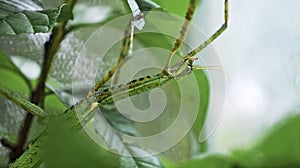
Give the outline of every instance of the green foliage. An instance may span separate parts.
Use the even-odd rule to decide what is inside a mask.
[[[41,151],[44,146],[45,142],[47,137],[42,134],[41,136],[37,138],[37,139],[33,144],[28,147],[30,148],[26,150],[23,155],[19,158],[13,163],[9,165],[9,168],[18,168],[20,167],[25,168],[29,168],[36,167],[41,163],[42,153]]]
[[[1,0],[0,3],[0,35],[14,35],[22,33],[43,33],[50,32],[57,21],[61,22],[72,18],[72,14],[70,10],[72,10],[67,5],[63,5],[57,8],[52,9],[40,10],[24,10],[20,6],[32,5],[29,1],[19,1],[20,5],[19,7],[12,3],[7,3],[7,1]]]
[[[73,19],[73,15],[71,7],[69,5],[63,4],[65,5],[60,6],[58,10],[59,13],[58,13],[57,17],[56,22],[62,22],[66,21],[70,19]]]
[[[1,95],[23,109],[37,116],[48,118],[44,121],[36,120],[45,129],[38,136],[32,137],[28,148],[22,156],[9,167],[36,167],[43,163],[45,167],[122,167],[126,168],[135,167],[155,168],[162,167],[202,167],[209,168],[226,167],[230,168],[239,167],[300,167],[300,136],[299,132],[300,126],[300,114],[284,120],[264,136],[259,143],[250,148],[238,150],[226,155],[199,155],[206,151],[206,144],[197,143],[197,137],[203,128],[209,102],[209,82],[206,75],[203,71],[197,71],[189,75],[195,77],[195,82],[188,77],[179,82],[185,89],[186,97],[182,96],[181,91],[176,82],[171,82],[162,88],[168,95],[168,111],[157,120],[153,122],[151,128],[142,126],[126,118],[113,106],[100,107],[101,112],[97,112],[94,119],[87,123],[84,127],[92,132],[105,148],[100,147],[83,131],[76,132],[72,128],[79,125],[77,115],[74,109],[70,108],[65,112],[66,106],[61,100],[70,100],[65,102],[70,103],[71,97],[66,94],[66,90],[55,88],[49,81],[45,102],[44,110],[28,101],[33,89],[32,83],[39,82],[30,80],[6,54],[0,52],[0,91]],[[76,21],[70,24],[66,21],[73,18],[72,5],[64,4],[56,8],[42,9],[39,3],[30,0],[18,1],[20,5],[16,5],[16,0],[12,0],[13,4],[4,0],[0,0],[0,35],[11,35],[52,32],[53,37],[58,34],[62,37],[71,31],[85,31],[92,27],[101,26],[115,18],[120,14],[130,12],[126,3],[115,9],[102,20],[96,22]],[[136,157],[138,155],[148,155],[152,153],[147,149],[130,143],[124,140],[122,134],[134,136],[150,135],[157,132],[166,127],[177,117],[178,99],[186,100],[183,109],[188,112],[193,110],[195,104],[199,105],[198,114],[192,129],[175,147],[158,156]],[[147,17],[151,18],[151,13],[147,13],[145,30],[151,27],[162,34],[150,32],[144,33],[139,33],[134,37],[135,43],[134,49],[141,47],[157,47],[170,50],[179,32],[182,22],[165,23],[163,18],[147,19]],[[136,0],[142,11],[155,10],[170,12],[180,16],[184,16],[189,1],[178,0],[174,1],[153,0]],[[16,135],[4,131],[0,126],[0,137],[15,143],[17,140]],[[53,31],[53,27],[63,21],[70,27],[66,27],[66,32]],[[142,106],[147,103],[140,101],[149,94],[144,94],[137,98],[131,98],[135,105]],[[180,50],[175,57],[178,61],[182,57],[181,53],[185,54],[187,46],[183,46],[184,49]],[[81,110],[89,110],[91,106],[90,102],[85,100]],[[199,99],[190,96],[197,92],[201,95]],[[16,114],[8,109],[0,109],[2,112]],[[167,57],[158,58],[157,62],[165,62]],[[104,149],[106,148],[127,156],[122,156]],[[163,34],[169,31],[175,31],[167,35]],[[29,10],[23,6],[32,6]],[[81,11],[74,14],[75,18]],[[88,5],[82,10],[88,10]],[[65,71],[64,66],[59,71]],[[177,164],[177,161],[185,161]],[[126,12],[120,9],[127,9]],[[195,89],[195,85],[200,86]]]
[[[78,133],[74,134],[69,131],[66,121],[58,119],[53,121],[49,124],[49,137],[45,146],[44,147],[45,151],[44,155],[45,161],[45,166],[50,168],[61,167],[71,167],[76,168],[87,167],[119,167],[119,156],[104,149],[100,147],[94,142],[83,132]]]
[[[33,104],[26,99],[21,96],[20,95],[16,93],[11,91],[4,87],[0,84],[0,94],[6,98],[11,101],[18,106],[30,113],[38,117],[43,118],[47,117],[47,114],[39,107],[34,104]]]
[[[148,11],[156,9],[162,9],[162,7],[153,1],[151,0],[136,0],[136,1],[139,6],[142,12],[143,11]]]
[[[288,167],[300,167],[300,135],[299,131],[300,127],[300,114],[292,116],[278,123],[267,134],[258,144],[248,150],[244,150],[236,151],[233,154],[234,158],[244,167]]]
[[[111,127],[112,127],[118,131],[119,131],[128,135],[136,136],[140,136],[139,132],[138,132],[134,126],[134,122],[123,116],[114,106],[110,107],[104,106],[106,107],[100,107],[100,111],[102,112],[104,118],[107,120]]]
[[[0,81],[1,84],[8,87],[13,90],[16,90],[24,94],[29,92],[30,90],[31,92],[31,83],[30,81],[12,61],[7,55],[0,51],[0,72],[2,80],[3,81]],[[15,81],[17,80],[18,82]]]
[[[187,161],[175,166],[175,165],[169,167],[188,167],[190,168],[195,167],[216,168],[220,167],[233,168],[237,167],[242,168],[264,168],[268,167],[272,168],[287,167],[300,167],[300,135],[299,131],[300,125],[300,114],[292,116],[278,123],[262,138],[260,142],[250,148],[237,150],[227,155],[211,155],[198,159],[194,159]]]
[[[187,6],[188,8],[189,1],[178,0],[174,0],[171,2],[170,2],[163,0],[155,0],[155,2],[156,2],[160,5],[167,11],[180,16],[184,16],[186,12]]]
[[[177,165],[172,166],[172,167],[179,168],[220,168],[218,167],[227,168],[233,168],[234,166],[233,161],[229,158],[227,156],[217,155],[210,155],[212,156],[208,156],[201,159],[194,159],[181,163]]]
[[[144,154],[150,155],[150,153],[145,149],[133,144],[129,144],[123,141],[121,133],[128,134],[134,136],[139,136],[138,132],[135,128],[132,121],[126,118],[121,114],[114,108],[110,109],[101,108],[101,111],[105,118],[108,122],[104,121],[102,117],[104,117],[99,114],[95,116],[95,129],[98,134],[102,136],[106,144],[109,148],[122,155],[120,159],[120,167],[137,167],[154,168],[163,167],[160,162],[158,158],[154,156],[144,157],[135,157],[135,155],[146,155]]]
[[[199,108],[197,117],[193,126],[193,132],[198,136],[200,135],[201,131],[205,131],[202,129],[204,128],[205,120],[207,116],[209,101],[209,83],[208,79],[206,75],[203,71],[196,71],[192,73],[195,75],[197,82],[198,87],[198,91],[200,95],[200,98],[198,104],[199,104]],[[200,145],[200,151],[203,152],[205,151],[207,147],[206,142],[202,142]],[[192,103],[196,103],[198,102],[194,102]]]

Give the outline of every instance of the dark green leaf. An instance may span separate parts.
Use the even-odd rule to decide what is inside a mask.
[[[52,9],[41,10],[40,8],[32,10],[21,7],[25,6],[30,5],[34,2],[30,1],[17,1],[22,6],[15,5],[12,3],[7,3],[7,1],[1,0],[0,3],[0,35],[14,35],[22,33],[45,33],[51,31],[58,17],[59,17],[60,21],[66,20],[72,18],[72,14],[66,5],[63,5],[60,7]]]
[[[59,11],[60,11],[59,15],[57,19],[57,22],[61,22],[66,21],[70,19],[73,19],[73,15],[71,7],[68,5],[63,5],[61,6]]]

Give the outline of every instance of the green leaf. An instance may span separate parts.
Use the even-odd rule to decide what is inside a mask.
[[[259,143],[249,150],[245,150],[235,151],[233,155],[243,167],[287,167],[300,167],[300,131],[299,133],[300,125],[300,116],[299,114],[282,121],[274,126],[270,132],[262,139],[260,143]]]
[[[20,76],[15,73],[10,71],[4,70],[0,68],[0,75],[1,77],[0,84],[6,87],[10,90],[20,93],[23,97],[28,98],[30,93],[30,88],[29,90],[26,84],[22,78],[20,78]]]
[[[196,135],[198,137],[203,130],[208,111],[209,99],[210,98],[209,93],[210,95],[209,81],[204,71],[194,71],[192,74],[194,75],[197,81],[198,91],[200,95],[200,98],[198,103],[199,105],[198,113],[197,117],[193,126],[193,131]],[[206,150],[206,141],[200,144],[200,151],[203,152]],[[194,91],[192,90],[188,90],[192,92]],[[192,105],[193,101],[192,103],[191,101],[191,107]],[[189,105],[188,108],[190,107]]]
[[[72,8],[68,5],[65,4],[61,6],[60,5],[59,14],[56,21],[59,22],[68,21],[66,20],[73,19],[73,17]]]
[[[170,167],[182,168],[186,167],[193,168],[214,168],[223,167],[227,168],[238,167],[248,168],[277,167],[300,167],[300,135],[299,131],[300,127],[300,115],[298,114],[286,119],[276,124],[268,134],[257,144],[251,148],[239,150],[234,151],[231,155],[212,155],[201,157],[203,158],[189,160],[181,163],[177,165],[170,165]]]
[[[14,162],[9,165],[9,168],[21,168],[19,167],[26,168],[32,168],[38,166],[41,162],[41,158],[43,154],[42,152],[42,148],[45,143],[47,136],[46,138],[45,134],[41,134],[41,136],[36,139],[37,140],[32,143],[34,144],[29,145],[29,148]]]
[[[44,153],[44,158],[46,167],[53,167],[76,168],[87,167],[91,168],[104,167],[118,167],[119,163],[119,157],[115,154],[108,151],[102,148],[91,139],[84,131],[80,132],[74,134],[74,131],[69,131],[67,121],[62,120],[58,119],[53,121],[49,125],[49,136],[44,146],[43,145]]]
[[[140,157],[129,157],[121,156],[121,158],[120,167],[125,168],[137,167],[142,168],[157,168],[164,167],[160,161],[156,156]],[[150,155],[150,153],[146,150],[136,145],[130,144],[126,144],[128,149],[132,154],[137,155]]]
[[[184,22],[184,18],[182,17],[171,14],[165,12],[153,11],[154,12],[149,12],[146,17],[146,25],[145,27],[141,33],[137,32],[134,37],[136,39],[145,45],[144,47],[157,47],[166,49],[170,51],[172,50],[174,43],[180,32],[181,26],[182,26]],[[187,47],[189,46],[182,45],[182,46],[177,53],[186,53]],[[167,60],[167,54],[164,60],[162,57],[163,62]],[[135,41],[134,45],[135,49],[137,44]],[[186,42],[188,41],[184,41],[184,43]]]
[[[140,41],[147,47],[158,47],[166,49],[168,49],[172,48],[173,43],[174,39],[166,35],[158,33],[154,33],[148,32],[150,33],[142,33],[136,34],[134,38],[135,38]]]
[[[178,35],[184,20],[184,18],[172,15],[172,14],[162,14],[158,12],[149,12],[146,18],[146,25],[144,30],[145,32],[135,34],[135,39],[137,39],[134,43],[134,50],[138,50],[140,46],[140,48],[145,48],[156,47],[165,49],[171,51]],[[185,110],[190,112],[194,112],[195,104],[199,106],[197,117],[194,123],[192,131],[195,137],[199,136],[204,124],[207,114],[207,110],[209,102],[209,82],[206,74],[202,71],[194,71],[194,72],[182,80],[183,87],[186,88],[185,92],[188,97],[181,97],[182,100],[184,100],[185,106],[184,105]],[[189,39],[186,39],[186,44],[187,45],[183,44],[178,53],[179,53],[185,54],[192,50],[189,46]],[[200,150],[198,153],[205,151],[206,147],[205,142],[200,144]],[[173,58],[173,62],[177,62],[182,58],[177,53]],[[197,153],[195,149],[191,143],[190,145],[190,153],[193,155]],[[182,96],[180,88],[173,87],[179,97]],[[157,61],[166,62],[168,55],[166,55],[162,57]],[[189,80],[190,76],[192,76],[197,80]],[[138,45],[137,41],[142,43],[143,47]],[[198,91],[199,95],[195,95]],[[186,148],[181,150],[187,150]],[[199,96],[199,99],[196,97]]]
[[[153,0],[162,7],[168,12],[181,16],[183,16],[184,18],[187,8],[188,10],[189,0],[174,0],[170,1],[162,0]],[[200,0],[196,0],[198,1]]]
[[[108,148],[122,155],[120,162],[120,167],[147,167],[152,168],[163,167],[161,163],[158,158],[154,156],[144,157],[134,157],[140,155],[150,154],[149,152],[135,145],[126,143],[122,140],[122,135],[113,128],[114,127],[118,129],[119,131],[131,134],[138,134],[134,130],[132,123],[126,118],[116,114],[112,115],[105,115],[110,118],[107,120],[102,116],[99,113],[94,116],[95,121],[94,124],[95,130],[98,134],[102,136]],[[108,124],[112,122],[112,125]]]
[[[111,109],[105,108],[101,108],[101,110],[103,115],[112,127],[123,133],[134,136],[140,136],[139,132],[135,129],[134,124],[134,122],[125,117],[113,107],[109,108]],[[121,156],[121,167],[131,167],[131,165],[139,166],[137,167],[153,168],[162,167],[160,161],[157,157],[153,156],[145,157],[129,157]],[[144,149],[140,148],[140,147],[133,144],[130,144],[124,143],[125,147],[127,148],[129,152],[135,155],[150,155],[150,153]]]
[[[172,167],[179,168],[221,168],[219,167],[226,168],[232,168],[234,167],[234,163],[231,159],[226,156],[218,155],[212,155],[199,159],[195,159],[189,160]]]
[[[59,17],[59,21],[63,21],[72,18],[72,14],[66,5],[63,5],[57,8],[51,9],[42,10],[38,9],[39,10],[33,10],[23,9],[22,7],[27,5],[31,5],[32,1],[17,1],[22,6],[18,6],[3,0],[0,0],[0,35],[14,35],[22,33],[46,33],[51,31],[57,20]]]
[[[73,105],[74,103],[73,96],[75,95],[72,95],[72,89],[70,88],[60,88],[58,83],[57,83],[53,81],[48,81],[46,84],[46,85],[49,90],[49,94],[55,94],[55,96],[60,100],[54,100],[57,101],[62,102],[64,105],[69,106]]]
[[[142,11],[149,11],[153,9],[162,9],[162,7],[153,1],[151,0],[136,0],[136,1],[138,5]]]
[[[31,83],[30,81],[21,71],[12,61],[10,58],[0,51],[0,69],[7,70],[12,72],[18,76],[22,78],[27,85],[30,90],[32,89]]]
[[[56,115],[62,114],[66,108],[65,104],[63,104],[63,103],[56,95],[52,94],[51,95],[47,95],[45,99],[45,111],[50,114],[55,116]]]
[[[117,110],[115,107],[111,107],[110,109],[106,106],[100,108],[104,117],[108,121],[110,125],[119,131],[123,133],[125,133],[129,135],[136,136],[140,136],[139,132],[135,129],[134,124],[134,122],[125,117],[119,112]]]
[[[0,129],[0,137],[1,139],[5,139],[9,141],[9,142],[16,143],[17,142],[17,138],[15,134],[14,136],[12,133],[10,133],[2,128],[1,126]]]

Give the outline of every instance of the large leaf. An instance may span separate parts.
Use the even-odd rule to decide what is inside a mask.
[[[59,17],[59,21],[63,21],[72,18],[71,11],[67,5],[63,5],[57,8],[41,10],[42,9],[37,7],[39,6],[36,4],[37,8],[34,9],[26,7],[36,3],[31,1],[19,1],[15,0],[11,2],[5,0],[1,0],[0,3],[0,35],[14,35],[22,33],[43,33],[50,32],[55,24],[55,23]]]
[[[29,88],[29,89],[33,89],[31,87],[31,84],[29,80],[21,71],[13,62],[10,58],[0,51],[0,69],[11,71],[13,73],[22,78]]]
[[[23,155],[22,155],[14,162],[9,165],[9,168],[20,168],[18,167],[26,168],[30,168],[35,167],[39,165],[41,161],[42,154],[41,150],[45,142],[46,138],[46,136],[42,136],[45,134],[41,134],[43,135],[37,139],[34,143],[30,145],[28,150],[25,151]]]
[[[55,167],[74,168],[87,167],[91,168],[102,167],[118,167],[119,163],[119,157],[116,155],[100,147],[95,143],[83,132],[79,132],[75,134],[68,129],[68,123],[59,119],[51,122],[49,126],[49,137],[46,142],[47,142],[43,147],[44,151],[44,155],[45,163],[46,167]]]
[[[300,116],[299,114],[288,118],[276,124],[270,132],[262,138],[260,142],[253,146],[247,149],[242,149],[234,151],[231,155],[210,155],[202,157],[198,159],[194,159],[183,162],[178,165],[173,165],[169,163],[170,167],[177,167],[202,168],[200,167],[211,168],[226,167],[231,168],[235,167],[248,168],[257,168],[268,167],[272,168],[277,167],[300,167],[300,135],[299,131],[300,127]]]
[[[172,167],[181,168],[220,168],[218,167],[227,168],[232,168],[234,167],[234,163],[229,157],[220,155],[210,155],[212,156],[208,156],[201,159],[195,159],[189,160],[185,162],[181,163],[177,165],[172,166]]]
[[[184,16],[188,5],[189,1],[183,0],[185,1],[181,0],[166,1],[164,0],[153,0],[156,2],[160,5],[167,11],[177,15]]]
[[[102,136],[108,148],[122,155],[120,161],[120,167],[143,167],[152,168],[163,167],[161,163],[158,158],[154,156],[144,157],[134,157],[140,155],[151,155],[146,149],[143,149],[135,145],[124,142],[122,138],[121,132],[133,135],[138,133],[134,131],[135,129],[130,121],[124,117],[121,117],[121,114],[115,114],[111,115],[106,113],[106,120],[100,113],[96,113],[95,118],[94,126],[97,133]],[[112,125],[108,124],[112,122]]]
[[[160,0],[152,0],[155,2],[165,9],[168,12],[181,16],[185,16],[186,11],[188,7],[190,1],[188,0],[174,0],[170,1]],[[202,0],[196,0],[197,2],[198,4],[199,2],[200,1]]]
[[[106,108],[101,108],[102,113],[105,118],[112,127],[119,131],[123,133],[125,133],[129,135],[136,136],[140,136],[139,132],[135,129],[134,124],[134,122],[125,117],[119,112],[117,111],[115,107],[107,108],[107,105]]]
[[[156,156],[140,157],[131,157],[121,156],[121,158],[120,167],[129,168],[133,167],[146,168],[155,168],[164,167],[160,161]],[[147,150],[135,145],[131,144],[126,144],[126,146],[130,152],[131,154],[138,155],[150,155],[150,154]]]
[[[195,77],[197,81],[198,91],[199,91],[200,99],[198,103],[199,105],[198,114],[195,122],[193,126],[193,130],[197,137],[198,136],[199,136],[204,129],[205,119],[206,121],[208,110],[210,94],[209,81],[206,74],[202,71],[196,71],[192,73]],[[202,142],[201,144],[200,142],[200,151],[203,152],[206,150],[207,146],[206,142]],[[188,91],[193,92],[193,90],[190,90]],[[191,102],[191,106],[192,104],[194,102]],[[186,107],[189,108],[190,106]]]
[[[233,155],[242,167],[284,167],[300,167],[300,131],[299,133],[300,125],[300,116],[299,114],[282,121],[274,126],[272,130],[256,145],[252,148],[247,150],[242,150],[236,151]]]
[[[149,12],[146,18],[146,25],[144,31],[135,35],[135,39],[138,39],[134,43],[134,49],[138,50],[141,48],[153,48],[153,47],[166,50],[171,51],[182,25],[184,21],[184,18],[167,13],[157,12]],[[204,124],[207,114],[207,109],[209,102],[209,82],[205,73],[201,71],[197,71],[192,73],[189,77],[182,79],[182,82],[180,81],[182,87],[187,88],[184,92],[186,93],[182,95],[182,89],[178,87],[171,86],[175,92],[177,96],[168,100],[173,101],[177,99],[182,99],[184,106],[185,110],[191,114],[195,113],[194,106],[199,106],[198,114],[193,127],[192,131],[194,135],[188,138],[198,137],[200,133],[203,128]],[[190,39],[186,38],[182,46],[179,50],[179,54],[172,58],[177,61],[181,60],[180,54],[184,55],[185,54],[192,50]],[[180,151],[188,151],[190,156],[184,158],[186,159],[195,154],[199,153],[199,147],[197,148],[190,143],[187,145],[183,145]],[[165,63],[169,54],[169,52],[158,59],[158,63],[159,62]],[[202,142],[200,150],[204,152],[206,144]],[[143,45],[139,47],[139,41]],[[196,80],[191,80],[190,76],[191,76]],[[179,8],[182,9],[186,12],[186,8]],[[170,1],[164,3],[174,3]],[[184,143],[176,145],[178,146],[184,144]],[[186,3],[185,1],[180,3]],[[190,140],[191,143],[194,140]],[[194,29],[196,27],[191,27]],[[181,97],[185,95],[185,97]]]

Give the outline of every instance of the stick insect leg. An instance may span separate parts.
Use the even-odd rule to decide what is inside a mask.
[[[112,85],[118,85],[119,78],[120,74],[120,68],[132,57],[127,57],[124,59],[123,60],[118,67],[115,72],[112,80]]]
[[[165,66],[164,71],[169,71],[167,70],[170,66],[171,62],[173,56],[178,50],[182,44],[184,38],[188,27],[194,13],[196,5],[196,0],[190,0],[189,8],[188,9],[186,13],[185,20],[185,21],[181,28],[178,38],[176,40],[172,50],[168,58],[167,62]]]
[[[125,31],[125,35],[123,41],[122,40],[122,45],[121,49],[120,56],[117,62],[112,68],[102,79],[97,82],[94,88],[94,91],[96,91],[112,77],[113,75],[122,64],[122,63],[127,56],[131,54],[132,45],[133,35],[134,27],[133,22],[135,21],[131,20]]]
[[[185,56],[184,60],[187,60],[192,57],[198,53],[206,47],[212,42],[226,30],[228,21],[228,0],[225,0],[224,7],[224,22],[220,28],[211,36],[204,42],[198,47],[189,53]]]

